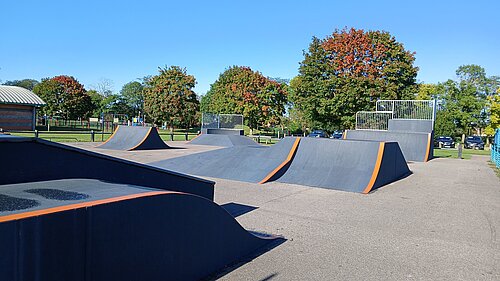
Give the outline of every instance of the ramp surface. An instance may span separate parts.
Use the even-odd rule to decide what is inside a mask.
[[[121,126],[121,125],[116,128],[114,132],[109,139],[97,148],[120,150],[140,150],[163,149],[170,148],[160,137],[156,128],[149,127],[133,126]]]
[[[273,146],[247,146],[239,145],[211,151],[150,163],[150,165],[182,173],[194,175],[228,179],[256,183],[269,180],[272,177],[279,174],[283,169],[286,169],[286,163],[290,161],[297,146],[300,139],[296,138],[285,138]],[[210,137],[219,135],[205,135]]]
[[[129,184],[174,191],[184,192],[194,194],[213,200],[214,186],[213,182],[149,166],[73,147],[36,138],[14,137],[0,137],[0,155],[2,155],[0,184],[10,184],[62,179],[81,178],[93,179],[123,184]]]
[[[0,212],[0,280],[82,280],[170,280],[198,280],[207,278],[222,270],[247,258],[251,258],[279,244],[283,239],[275,236],[254,234],[244,230],[230,214],[210,200],[190,194],[164,191],[125,184],[105,183],[95,180],[74,179],[5,185],[0,185],[0,195],[4,207],[9,200],[36,202],[35,206],[16,211]],[[86,195],[86,199],[67,200],[68,196],[46,198],[43,191]]]
[[[398,119],[389,119],[388,122],[388,131],[412,132],[432,133],[433,132],[434,122],[431,120],[420,120]]]
[[[410,161],[425,162],[433,158],[433,148],[432,133],[412,132],[383,131],[371,130],[347,130],[344,135],[346,140],[365,140],[391,142],[398,142],[400,148],[406,161]]]
[[[275,181],[280,182],[347,191],[365,193],[411,174],[397,143],[393,142],[354,141],[311,138],[302,138],[294,158],[286,172]]]
[[[255,146],[259,145],[254,141],[250,138],[245,136],[240,135],[210,134],[201,134],[189,142],[190,144],[201,145],[218,146],[222,147],[245,146],[253,145]]]

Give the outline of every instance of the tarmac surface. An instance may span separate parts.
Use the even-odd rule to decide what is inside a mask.
[[[284,236],[287,241],[270,251],[238,267],[221,274],[220,280],[500,280],[500,181],[488,164],[489,156],[474,156],[469,160],[437,158],[425,163],[408,163],[413,175],[378,189],[368,195],[274,182],[262,185],[251,183],[211,178],[216,181],[215,200],[218,204],[238,204],[239,208],[248,210],[237,217],[238,222],[245,228]],[[92,149],[95,144],[72,144],[77,146],[143,163],[175,157],[181,150],[185,155],[208,150],[208,147],[187,145],[183,142],[172,142],[169,146],[186,147],[190,149],[149,151],[145,153],[137,151],[126,152]]]

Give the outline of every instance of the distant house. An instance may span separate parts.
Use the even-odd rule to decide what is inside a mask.
[[[34,130],[36,123],[36,109],[46,104],[44,101],[31,91],[17,86],[8,86],[0,85],[0,129],[7,131],[12,130]]]

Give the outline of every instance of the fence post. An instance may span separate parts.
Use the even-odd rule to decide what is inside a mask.
[[[186,131],[185,136],[185,140],[188,141],[188,133]]]
[[[95,134],[94,130],[91,130],[91,142],[94,142],[95,140]]]
[[[35,138],[38,138],[39,137],[39,133],[38,130],[35,130],[34,133],[35,134]]]
[[[460,142],[458,145],[458,159],[462,159],[462,145]]]
[[[173,141],[174,141],[174,135],[172,131],[170,134],[170,140]]]

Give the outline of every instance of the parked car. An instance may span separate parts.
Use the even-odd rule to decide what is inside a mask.
[[[343,131],[337,130],[338,131],[334,131],[332,135],[331,134],[330,138],[335,139],[342,139],[343,135]]]
[[[484,143],[481,138],[480,136],[469,136],[465,141],[464,148],[469,149],[477,149],[484,150]]]
[[[446,136],[439,136],[435,141],[435,147],[450,148],[454,148],[455,146],[455,142],[454,142],[452,137]]]
[[[307,136],[309,137],[326,138],[329,136],[322,130],[314,130]]]

